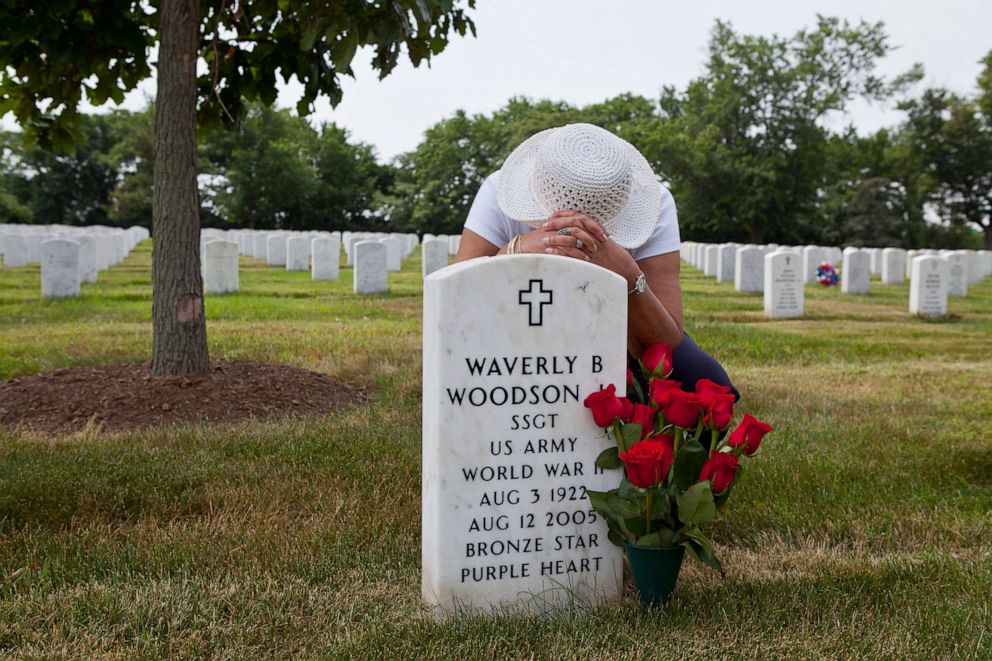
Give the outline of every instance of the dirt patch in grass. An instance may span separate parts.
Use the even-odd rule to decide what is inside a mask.
[[[367,401],[367,396],[361,389],[337,381],[326,375],[291,366],[217,360],[207,374],[153,378],[147,363],[72,367],[0,382],[0,426],[45,433],[73,433],[95,425],[106,431],[124,431],[186,424],[232,422],[326,414],[346,406]]]

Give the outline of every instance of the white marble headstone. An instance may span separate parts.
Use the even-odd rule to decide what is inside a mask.
[[[282,234],[270,234],[267,238],[267,247],[266,260],[268,265],[273,266],[285,266],[286,262],[286,243],[287,237]]]
[[[803,275],[805,283],[813,283],[817,282],[817,271],[821,263],[829,261],[829,250],[818,246],[805,246],[802,251],[803,259]]]
[[[935,318],[944,317],[947,312],[949,272],[949,263],[943,258],[936,256],[925,255],[914,258],[911,267],[910,296],[909,311],[913,314]]]
[[[74,241],[63,239],[51,239],[43,242],[41,246],[41,293],[44,298],[60,298],[78,296],[80,291],[79,244]]]
[[[737,291],[742,292],[762,292],[764,283],[764,272],[765,254],[761,247],[748,246],[737,249],[735,264],[734,284]]]
[[[883,249],[881,257],[881,278],[883,284],[900,284],[904,282],[905,276],[906,250],[899,248],[890,248]]]
[[[96,283],[98,278],[96,241],[94,237],[87,233],[77,235],[72,239],[79,244],[79,261],[81,282],[86,283]]]
[[[545,611],[567,604],[593,605],[618,594],[622,585],[622,552],[608,541],[605,521],[591,507],[583,489],[607,490],[619,484],[619,472],[595,469],[594,458],[611,443],[582,404],[587,395],[612,382],[621,392],[625,385],[627,284],[609,270],[574,259],[539,255],[519,255],[477,259],[457,264],[426,277],[424,291],[422,543],[422,595],[439,617],[453,610],[487,612],[498,608]]]
[[[339,280],[340,243],[338,239],[331,237],[319,237],[311,239],[312,264],[312,280]]]
[[[394,237],[384,238],[379,240],[387,249],[387,270],[391,272],[397,272],[401,270],[403,251],[403,246],[400,239]]]
[[[310,245],[311,239],[304,236],[290,236],[286,242],[286,267],[287,271],[305,271],[309,269]]]
[[[866,251],[851,247],[843,250],[843,265],[841,271],[841,292],[852,294],[867,294],[869,289],[870,275],[870,255]]]
[[[719,250],[720,246],[716,245],[706,245],[703,254],[703,271],[705,276],[710,277],[715,277],[717,274],[719,266]]]
[[[25,238],[21,235],[15,234],[8,234],[4,240],[4,266],[9,267],[24,267],[27,263],[27,250]]]
[[[227,293],[239,291],[239,251],[237,242],[219,239],[215,239],[207,242],[204,247],[204,290],[208,293]]]
[[[388,290],[387,261],[387,247],[378,241],[374,240],[357,241],[353,246],[354,256],[353,293],[362,294],[380,293]]]
[[[449,257],[448,252],[447,241],[440,239],[432,239],[424,239],[421,247],[422,269],[422,274],[425,278],[432,273],[447,266]]]
[[[738,248],[738,244],[724,244],[719,247],[717,254],[717,270],[716,277],[718,283],[733,282],[735,275],[736,252]]]
[[[968,293],[968,261],[967,254],[962,251],[952,251],[944,256],[948,263],[949,267],[948,272],[948,295],[952,297],[966,297]]]
[[[766,316],[774,318],[789,318],[802,317],[804,312],[804,256],[792,251],[775,251],[765,256],[764,279],[764,308]]]
[[[258,232],[253,235],[252,250],[252,256],[256,259],[267,260],[267,244],[268,234],[263,232]]]

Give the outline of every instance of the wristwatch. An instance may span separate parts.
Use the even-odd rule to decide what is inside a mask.
[[[628,291],[628,295],[643,294],[647,289],[647,282],[646,277],[643,272],[638,272],[634,282],[633,288]]]

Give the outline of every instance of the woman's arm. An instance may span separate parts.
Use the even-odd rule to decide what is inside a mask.
[[[648,346],[661,342],[675,349],[681,342],[683,335],[683,315],[679,277],[680,260],[678,251],[650,257],[636,262],[627,250],[609,239],[600,243],[597,250],[587,252],[591,261],[624,277],[630,290],[634,289],[637,277],[642,271],[645,275],[648,287],[643,293],[628,295],[628,349],[635,358],[639,358]],[[545,227],[551,232],[548,242],[550,253],[574,257],[583,251],[576,250],[575,234],[579,228],[600,227],[598,223],[577,212],[562,212],[553,216]],[[556,232],[563,227],[572,227],[572,234],[567,236],[560,235]]]
[[[679,278],[680,258],[678,251],[642,259],[636,264],[647,278],[648,289],[642,294],[631,294],[628,298],[628,342],[631,353],[638,359],[647,347],[662,342],[673,348],[681,343],[684,330],[683,311]]]

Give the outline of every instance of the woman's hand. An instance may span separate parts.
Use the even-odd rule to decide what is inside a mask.
[[[544,239],[547,253],[561,255],[589,261],[608,269],[622,276],[632,285],[640,270],[630,253],[610,239],[599,223],[576,211],[563,211],[555,213],[542,228],[548,232]],[[559,234],[563,228],[568,228],[568,234]]]

